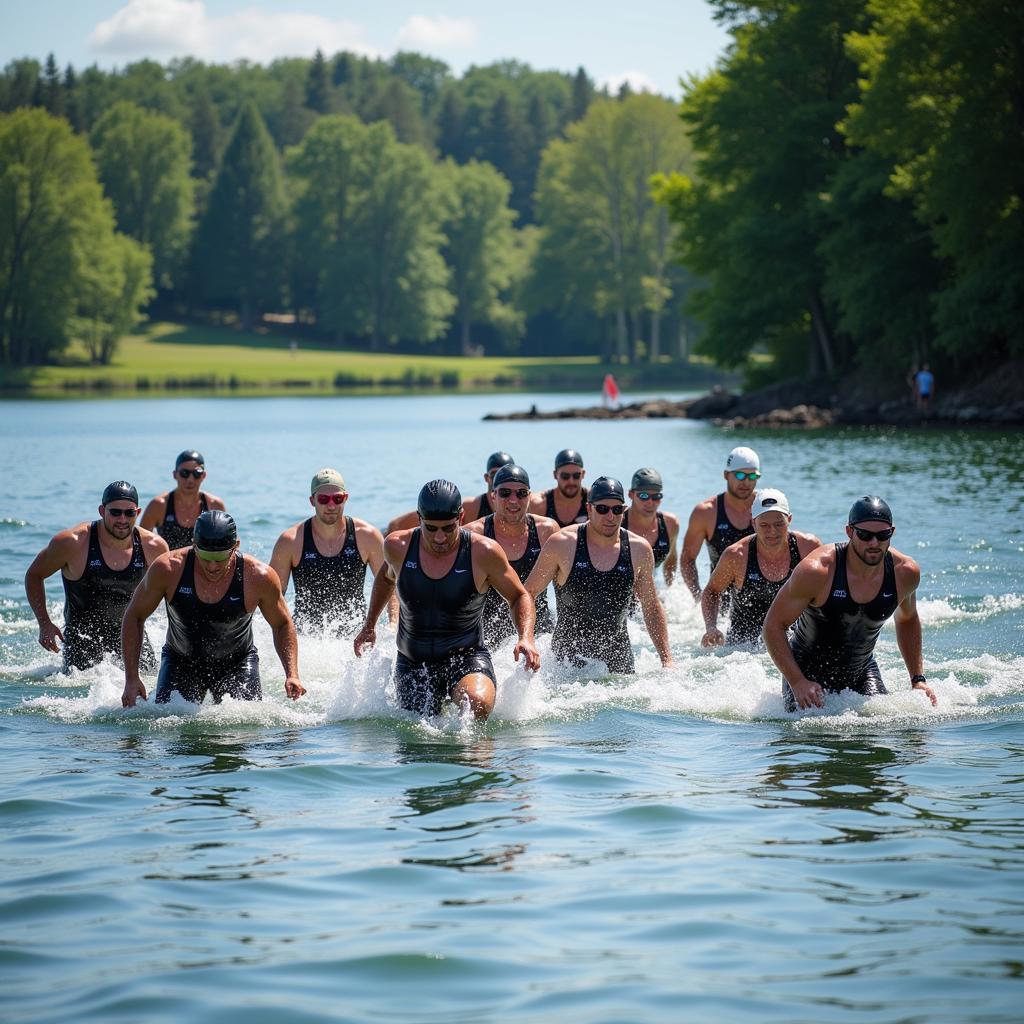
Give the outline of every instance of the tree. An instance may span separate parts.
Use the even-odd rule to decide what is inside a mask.
[[[574,122],[583,119],[595,95],[594,84],[581,65],[573,78],[570,120]]]
[[[4,211],[0,226],[0,354],[7,365],[41,364],[62,350],[72,338],[82,307],[93,303],[93,286],[98,281],[103,287],[109,270],[124,272],[119,282],[121,296],[108,295],[101,312],[114,335],[127,322],[133,320],[150,287],[145,251],[115,232],[112,206],[103,196],[85,139],[74,134],[67,122],[41,110],[22,109],[10,115],[0,115],[0,210]]]
[[[669,234],[668,219],[655,203],[651,191],[652,177],[659,172],[677,172],[689,165],[689,145],[671,102],[644,93],[620,102],[606,99],[595,101],[583,120],[569,127],[566,140],[553,142],[544,153],[537,192],[538,215],[542,231],[537,271],[546,277],[550,300],[582,302],[599,317],[614,317],[614,354],[622,360],[633,360],[644,314],[652,315],[650,339],[660,346],[660,317],[670,294],[666,280]]]
[[[181,123],[163,115],[148,112],[129,102],[121,101],[106,111],[93,128],[91,135],[98,171],[106,194],[113,202],[119,229],[149,248],[152,254],[155,279],[160,287],[171,288],[186,254],[191,232],[194,207],[194,191],[191,176],[191,140]]]
[[[441,155],[450,157],[459,163],[463,163],[469,157],[465,142],[465,105],[458,91],[453,88],[445,89],[437,121],[437,144]]]
[[[193,263],[203,290],[212,303],[237,306],[243,329],[251,329],[258,313],[279,301],[284,275],[281,258],[284,232],[285,198],[277,153],[264,123],[253,101],[244,104],[235,124],[212,189],[207,210],[196,234]]]
[[[707,281],[695,297],[694,308],[707,327],[700,347],[726,365],[741,365],[755,345],[764,344],[781,355],[790,356],[795,345],[808,352],[809,368],[831,371],[849,361],[850,353],[835,330],[836,312],[825,296],[825,266],[818,249],[830,228],[827,198],[833,177],[849,153],[836,126],[847,104],[856,99],[856,67],[845,52],[845,35],[864,26],[864,0],[820,0],[810,4],[795,0],[714,0],[722,17],[732,21],[733,44],[714,73],[686,85],[682,115],[690,129],[697,158],[696,177],[672,179],[661,193],[680,229],[678,250],[685,265]]]
[[[507,294],[514,282],[516,270],[514,228],[515,214],[508,204],[511,189],[506,179],[490,165],[472,161],[462,167],[448,161],[445,167],[454,201],[445,227],[447,239],[445,254],[451,273],[451,287],[456,300],[455,320],[460,324],[460,342],[463,355],[471,355],[477,350],[472,341],[473,325],[488,324],[516,335],[522,332],[522,316],[507,300]]]
[[[61,83],[61,74],[52,51],[47,57],[42,85],[42,97],[43,105],[48,112],[55,116],[61,117],[65,115],[65,98]]]
[[[331,99],[327,68],[324,56],[321,50],[317,49],[310,65],[305,84],[305,106],[316,113],[325,114],[330,111]]]
[[[197,90],[193,97],[190,121],[193,156],[193,173],[196,177],[205,179],[210,177],[217,167],[223,146],[223,131],[218,111],[205,84]]]
[[[1020,170],[1024,162],[1024,46],[1024,13],[1018,5],[992,0],[961,4],[951,0],[895,0],[890,4],[871,0],[872,25],[850,38],[850,51],[857,60],[864,84],[858,102],[852,104],[844,127],[854,145],[867,147],[889,172],[884,193],[891,199],[911,204],[918,221],[927,229],[936,254],[948,271],[934,295],[935,345],[965,364],[1024,351],[1024,196]]]

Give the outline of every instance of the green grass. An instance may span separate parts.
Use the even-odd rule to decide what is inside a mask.
[[[0,367],[0,388],[40,395],[123,392],[139,393],[228,389],[242,393],[333,393],[340,390],[469,390],[566,388],[597,389],[607,369],[596,357],[460,357],[381,354],[341,350],[325,342],[299,339],[297,352],[290,351],[290,336],[278,333],[244,333],[233,328],[196,326],[158,321],[123,340],[113,361],[109,366],[91,366],[83,349],[70,348],[59,365],[14,370]],[[714,381],[715,372],[702,364],[666,364],[613,368],[620,382],[629,386],[701,385]]]

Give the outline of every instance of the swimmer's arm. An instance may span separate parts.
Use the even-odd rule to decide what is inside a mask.
[[[464,514],[463,519],[463,524],[467,524],[480,518],[480,496],[475,496],[463,501]]]
[[[499,545],[492,541],[480,552],[487,575],[487,581],[509,605],[510,613],[518,634],[518,640],[512,653],[516,661],[523,655],[525,666],[533,672],[540,668],[540,657],[534,642],[534,632],[536,612],[534,599],[519,579]]]
[[[546,497],[546,492],[541,491],[532,493],[529,501],[528,512],[539,516],[545,515],[547,502]]]
[[[702,593],[700,602],[706,630],[701,642],[702,646],[709,647],[721,645],[725,640],[724,636],[718,628],[718,617],[720,609],[721,595],[737,582],[737,568],[745,558],[746,549],[733,544],[723,552]]]
[[[256,568],[257,596],[257,605],[273,632],[273,642],[285,673],[285,693],[291,700],[296,700],[307,692],[299,681],[296,632],[275,571]]]
[[[55,574],[68,565],[75,552],[76,539],[74,530],[66,530],[56,535],[31,563],[25,575],[25,588],[27,600],[39,626],[38,642],[45,649],[55,652],[59,651],[56,640],[64,641],[62,630],[49,618],[45,592],[45,579]]]
[[[151,530],[162,523],[166,511],[167,495],[164,494],[151,500],[147,505],[139,524],[140,527]]]
[[[575,534],[570,541],[566,539],[568,535],[560,532],[551,535],[548,540],[544,542],[540,553],[524,585],[529,594],[534,598],[548,587],[558,574],[567,544],[571,544],[573,551],[575,547]]]
[[[664,513],[669,542],[669,551],[662,565],[663,576],[666,586],[670,587],[674,581],[678,561],[677,546],[679,531],[679,523],[675,515]]]
[[[679,566],[681,578],[689,590],[695,602],[700,602],[701,592],[696,564],[696,559],[707,536],[705,505],[701,504],[692,511],[684,537],[679,558]]]
[[[201,492],[204,493],[207,499],[208,508],[211,510],[217,510],[226,511],[226,506],[223,500],[217,496],[211,494],[207,492]]]
[[[384,560],[380,572],[375,576],[364,623],[353,639],[353,647],[355,655],[360,658],[364,646],[374,647],[376,640],[376,625],[383,611],[388,607],[395,592],[398,571],[396,566],[400,566],[405,554],[409,535],[404,533],[398,535],[392,534],[384,540]]]
[[[374,576],[378,575],[384,562],[383,536],[377,528],[368,523],[360,523],[357,527],[356,535],[357,547],[360,551]]]
[[[277,576],[282,593],[286,592],[290,578],[297,538],[297,528],[291,528],[282,533],[275,544],[269,564]]]
[[[669,644],[667,621],[655,588],[653,576],[654,564],[652,551],[649,544],[642,538],[634,538],[639,544],[631,540],[631,551],[636,569],[634,589],[641,606],[646,628],[661,660],[663,667],[670,668],[674,665]]]
[[[144,556],[147,566],[151,565],[159,556],[168,552],[169,547],[166,541],[156,533],[145,529],[139,528],[140,536],[143,546],[144,552]]]
[[[909,590],[897,608],[894,617],[895,632],[898,646],[910,676],[923,675],[922,628],[916,604],[916,590],[920,577],[920,572],[915,562],[908,558],[905,570],[908,577]],[[937,704],[937,698],[926,682],[911,682],[911,688],[920,690],[926,694],[933,706]]]
[[[384,533],[385,537],[398,531],[402,530],[413,529],[419,525],[419,518],[417,510],[412,510],[396,517],[390,521]]]
[[[762,634],[768,653],[790,687],[798,707],[823,706],[824,698],[821,686],[805,677],[796,662],[787,638],[787,630],[811,603],[830,578],[830,568],[826,568],[818,558],[801,561],[777,594],[765,618]]]
[[[168,585],[171,576],[170,555],[161,555],[149,568],[135,591],[124,612],[121,633],[122,656],[125,672],[125,682],[122,698],[122,707],[134,707],[138,698],[147,700],[147,693],[139,674],[139,665],[144,636],[144,623],[167,595]]]

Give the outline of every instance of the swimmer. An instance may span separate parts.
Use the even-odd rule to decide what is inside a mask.
[[[713,572],[722,553],[731,545],[754,532],[750,519],[750,509],[755,496],[756,481],[761,477],[759,456],[749,447],[736,447],[728,454],[724,475],[727,490],[700,503],[692,510],[683,542],[679,562],[681,576],[696,602],[700,604],[701,592],[696,562],[702,544],[706,542]],[[723,603],[724,609],[728,596],[727,591]]]
[[[935,706],[937,700],[923,673],[921,623],[915,603],[921,573],[915,560],[889,547],[895,529],[890,508],[880,497],[864,496],[854,503],[848,516],[847,543],[823,545],[803,559],[780,590],[765,619],[763,637],[771,657],[782,674],[785,710],[824,706],[824,692],[848,689],[867,695],[887,693],[873,652],[884,621],[894,616],[896,640],[914,688],[922,691]],[[791,637],[786,631],[795,623]]]
[[[517,662],[522,655],[527,668],[535,672],[541,662],[533,640],[534,605],[497,541],[462,528],[465,513],[457,486],[445,480],[433,480],[422,487],[417,504],[420,527],[391,533],[385,540],[385,566],[375,579],[366,620],[353,645],[357,656],[376,642],[376,623],[396,587],[400,606],[394,675],[401,707],[426,715],[438,714],[445,699],[469,709],[479,721],[488,718],[496,698],[496,674],[483,638],[482,617],[486,591],[492,586],[509,605],[518,637],[512,656]]]
[[[366,610],[364,583],[367,565],[376,576],[383,563],[383,540],[380,531],[365,521],[344,515],[349,495],[343,477],[337,470],[325,467],[312,477],[309,501],[315,515],[283,531],[276,543],[270,561],[285,593],[290,576],[294,583],[294,622],[298,630],[323,629],[330,623],[341,637],[351,635],[362,625]]]
[[[174,690],[191,703],[201,703],[208,691],[217,704],[227,695],[237,700],[262,700],[258,653],[253,641],[252,616],[258,607],[272,629],[274,644],[285,673],[285,694],[294,701],[306,692],[298,678],[296,633],[275,572],[268,565],[240,553],[234,519],[222,510],[210,510],[197,517],[192,546],[162,555],[151,565],[125,611],[121,634],[126,677],[121,705],[131,707],[148,696],[139,674],[139,653],[146,619],[165,601],[167,616],[167,633],[157,681],[156,703],[167,702]]]
[[[35,558],[24,576],[27,599],[39,625],[38,643],[46,650],[60,652],[56,640],[63,642],[63,671],[87,669],[109,655],[121,658],[121,619],[134,591],[150,564],[169,549],[165,541],[155,534],[134,524],[140,512],[137,488],[125,481],[114,481],[104,489],[98,510],[100,518],[59,532]],[[47,611],[44,580],[60,570],[65,593],[64,631],[51,621]],[[153,653],[146,639],[143,652],[150,666],[154,663]]]
[[[603,661],[611,673],[632,673],[635,669],[633,653],[628,634],[627,620],[633,595],[637,596],[648,632],[664,667],[673,667],[665,615],[653,585],[654,558],[649,542],[621,527],[625,506],[623,484],[613,478],[599,477],[589,491],[588,522],[564,528],[547,541],[526,583],[527,590],[535,596],[555,582],[557,620],[552,639],[552,650],[558,658],[581,667],[587,657]]]
[[[586,522],[588,517],[587,507],[588,491],[581,481],[586,477],[582,455],[574,449],[564,449],[555,456],[553,474],[557,487],[532,495],[529,511],[554,520],[562,527]]]
[[[546,539],[559,530],[558,524],[550,519],[529,513],[530,481],[525,469],[514,464],[501,467],[493,477],[491,499],[495,512],[466,526],[468,531],[482,534],[498,542],[520,580],[525,583]],[[503,642],[515,632],[508,604],[492,588],[486,595],[483,615],[485,640],[491,648]],[[536,596],[535,635],[552,632],[553,624],[545,590]]]
[[[206,478],[205,460],[197,450],[184,450],[177,456],[172,476],[176,481],[176,488],[152,499],[147,505],[140,524],[144,528],[156,531],[163,537],[171,551],[192,546],[193,526],[199,515],[209,509],[225,510],[225,504],[221,499],[200,489],[201,482]]]
[[[677,559],[676,544],[680,528],[679,518],[671,513],[661,511],[660,507],[664,494],[662,478],[657,470],[647,467],[637,470],[633,475],[629,492],[630,504],[623,518],[623,527],[648,541],[653,550],[655,570],[661,565],[666,586],[671,586],[674,579]]]
[[[760,643],[764,618],[776,595],[800,561],[822,543],[812,534],[789,530],[792,517],[787,498],[780,490],[767,488],[758,492],[751,509],[751,519],[756,533],[731,545],[724,551],[703,591],[701,603],[706,629],[701,643],[706,647]],[[732,590],[731,614],[728,632],[724,637],[717,625],[721,595]]]

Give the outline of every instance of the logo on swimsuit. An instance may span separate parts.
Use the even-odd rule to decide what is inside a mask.
[[[576,567],[585,569],[589,567],[589,563],[585,561],[575,563]]]
[[[189,587],[183,587],[179,588],[179,593],[186,595],[192,595],[194,591]]]
[[[848,595],[846,590],[835,590],[832,592],[832,596],[838,598],[846,598]]]
[[[884,598],[888,598],[894,596],[894,594],[892,593],[884,593],[883,591],[882,597]]]
[[[464,574],[464,573],[468,572],[468,570],[462,569],[463,570],[457,569],[454,570],[456,574]]]
[[[418,563],[414,561],[406,561],[404,564],[405,567],[412,568],[417,568]]]
[[[716,529],[720,531],[724,531],[729,529],[729,524],[717,524]]]
[[[229,594],[229,601],[233,602],[237,602],[241,600],[241,598],[237,596],[230,596]]]
[[[303,555],[304,560],[315,560],[317,556],[315,552],[308,552]]]
[[[98,567],[102,565],[102,561],[98,559],[89,562],[90,567]]]
[[[754,581],[760,579],[760,574],[756,572],[751,572],[746,575],[747,580]]]

